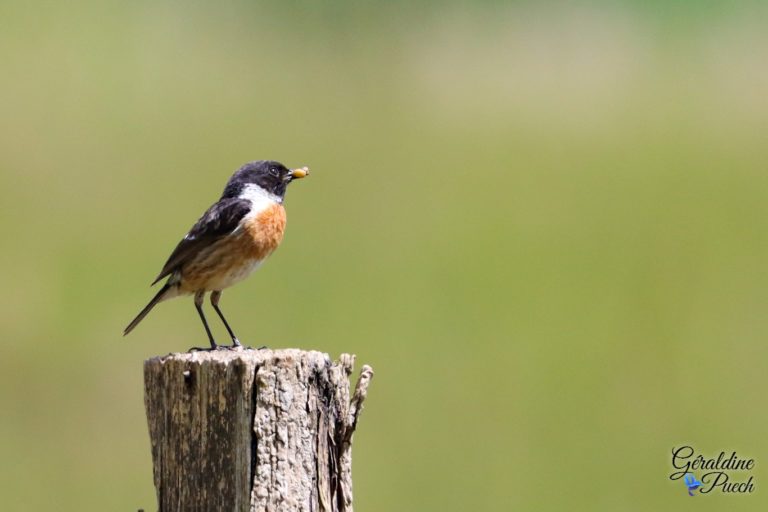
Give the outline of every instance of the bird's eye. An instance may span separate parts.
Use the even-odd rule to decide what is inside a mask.
[[[275,168],[270,168],[269,173],[271,176],[276,177],[279,175],[278,170]]]

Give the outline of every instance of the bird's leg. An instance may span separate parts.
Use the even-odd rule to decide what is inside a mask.
[[[214,350],[218,348],[218,346],[214,339],[205,317],[202,308],[205,292],[206,291],[202,290],[197,292],[194,297],[194,303],[197,310],[201,319],[205,329],[211,345],[211,349]]]
[[[233,343],[233,347],[238,347],[242,346],[240,342],[229,325],[220,309],[218,304],[221,297],[222,293],[221,291],[213,291],[210,296],[210,300],[213,307],[221,319],[229,334],[231,338]]]

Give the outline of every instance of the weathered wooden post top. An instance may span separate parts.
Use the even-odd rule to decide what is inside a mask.
[[[152,448],[154,479],[160,511],[352,511],[351,442],[373,372],[369,366],[363,366],[354,390],[351,394],[349,378],[352,373],[354,356],[342,354],[338,361],[332,361],[327,354],[314,351],[234,349],[180,353],[146,360],[144,367],[145,402]]]

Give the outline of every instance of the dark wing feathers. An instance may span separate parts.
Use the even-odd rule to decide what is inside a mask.
[[[153,281],[152,286],[170,274],[196,254],[204,247],[221,237],[234,231],[242,219],[252,208],[249,200],[237,198],[220,200],[208,209],[189,231],[185,238],[181,240],[168,259],[157,278]]]

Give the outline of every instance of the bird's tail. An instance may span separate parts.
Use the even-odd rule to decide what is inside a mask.
[[[129,324],[123,331],[124,336],[130,333],[159,302],[176,295],[168,292],[174,287],[166,283],[153,298]]]

